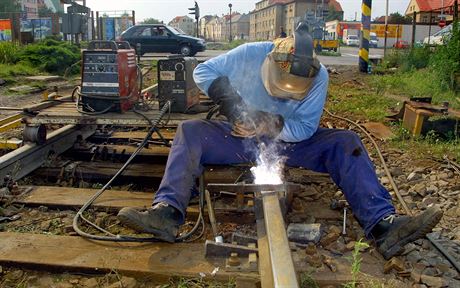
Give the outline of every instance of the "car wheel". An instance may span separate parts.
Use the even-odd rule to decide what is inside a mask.
[[[181,55],[186,56],[190,56],[192,53],[192,49],[187,45],[183,45],[182,47],[181,45],[180,51]]]

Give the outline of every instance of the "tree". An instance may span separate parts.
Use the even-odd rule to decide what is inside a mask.
[[[329,10],[328,14],[326,18],[326,21],[330,21],[337,20],[342,21],[343,19],[343,12],[339,11],[336,10],[334,6],[329,6]]]
[[[154,18],[147,18],[141,23],[146,24],[160,24],[163,22],[159,20]]]
[[[19,0],[1,0],[0,3],[0,18],[4,18],[8,19],[10,17],[10,13],[19,12],[21,11],[21,6]]]
[[[54,14],[53,10],[46,6],[42,6],[38,8],[38,16],[41,17],[48,17],[52,15],[53,14]]]
[[[412,18],[408,16],[404,16],[402,15],[398,12],[394,12],[389,15],[389,22],[393,24],[411,24],[412,22]]]

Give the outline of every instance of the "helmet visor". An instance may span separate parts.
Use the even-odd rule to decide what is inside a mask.
[[[275,61],[270,53],[266,58],[262,66],[261,70],[261,74],[264,85],[269,94],[274,97],[301,100],[305,98],[310,88],[314,78],[307,78],[294,75],[284,71],[280,68],[280,64]]]

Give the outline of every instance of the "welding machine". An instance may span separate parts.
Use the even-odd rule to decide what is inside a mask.
[[[137,66],[135,49],[131,48],[128,42],[103,41],[91,41],[87,50],[83,51],[82,60],[82,79],[79,106],[82,106],[84,112],[95,114],[99,114],[107,112],[124,112],[132,108],[134,104],[138,102],[139,96],[138,77],[140,77]]]
[[[169,100],[173,100],[171,107],[171,112],[184,113],[188,113],[191,107],[200,103],[199,95],[200,91],[193,79],[193,72],[198,63],[197,59],[193,57],[188,57],[172,56],[167,59],[159,60],[157,64],[159,105],[161,107]]]

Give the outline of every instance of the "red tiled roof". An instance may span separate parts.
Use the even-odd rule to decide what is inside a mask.
[[[426,11],[437,10],[441,9],[443,5],[442,4],[443,0],[416,0],[417,4],[419,7],[420,11]],[[444,0],[444,7],[449,7],[454,5],[454,1],[456,0]]]
[[[187,16],[177,16],[174,18],[173,19],[171,22],[178,22],[183,18]]]
[[[335,11],[339,12],[343,12],[342,6],[341,5],[338,1],[334,0],[329,0],[329,6],[332,6],[333,7]]]

